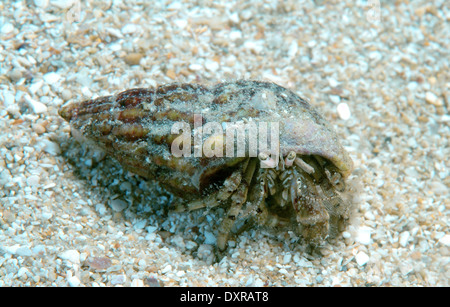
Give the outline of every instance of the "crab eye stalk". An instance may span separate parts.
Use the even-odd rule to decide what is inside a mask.
[[[294,162],[296,157],[296,153],[294,151],[290,151],[286,158],[285,159],[285,165],[288,167],[292,166]]]
[[[267,153],[262,152],[260,153],[259,153],[258,157],[260,161],[260,164],[261,168],[275,168],[277,165],[277,161],[269,156]]]

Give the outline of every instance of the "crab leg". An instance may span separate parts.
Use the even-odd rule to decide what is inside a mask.
[[[219,233],[217,239],[217,245],[220,250],[225,250],[227,243],[229,234],[234,224],[237,219],[242,217],[241,209],[243,205],[247,199],[248,189],[254,174],[256,168],[256,164],[257,160],[251,159],[245,167],[244,179],[237,188],[231,198],[232,203],[228,211],[226,216],[222,222],[219,229]]]
[[[217,206],[221,204],[221,202],[227,200],[236,190],[240,184],[242,180],[242,169],[240,168],[236,170],[225,180],[221,189],[211,194],[206,198],[200,198],[192,201],[188,203],[179,204],[175,206],[175,212],[182,212],[195,210],[203,208],[212,208]]]
[[[241,208],[246,200],[247,196],[248,188],[247,184],[242,183],[231,197],[232,203],[229,209],[226,214],[226,216],[222,222],[219,229],[219,233],[217,239],[217,243],[218,249],[222,251],[226,249],[229,234],[236,220],[240,214]]]

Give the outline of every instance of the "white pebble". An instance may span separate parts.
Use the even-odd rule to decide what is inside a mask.
[[[35,82],[30,85],[29,88],[28,87],[30,93],[34,94],[39,90],[41,89],[44,84],[44,82],[43,80],[39,80]],[[25,98],[27,98],[26,95]]]
[[[334,103],[337,104],[338,104],[342,101],[341,100],[340,96],[336,95],[329,95],[330,100]]]
[[[75,1],[59,0],[50,0],[50,4],[53,6],[55,6],[62,9],[66,9],[72,6]]]
[[[14,28],[13,24],[9,23],[6,23],[1,27],[0,32],[3,34],[7,34],[14,31],[15,28]]]
[[[426,92],[425,97],[426,102],[436,106],[442,106],[443,104],[443,100],[438,98],[437,95],[432,92],[428,92],[430,91]]]
[[[41,219],[44,220],[48,220],[52,218],[53,214],[50,212],[43,212],[41,215]]]
[[[356,241],[362,244],[367,245],[371,243],[371,235],[372,229],[369,227],[363,226],[359,228],[356,237]]]
[[[188,25],[188,21],[185,19],[178,19],[174,21],[175,25],[181,29],[183,29]]]
[[[166,266],[162,269],[161,273],[164,274],[168,273],[168,272],[172,271],[172,267],[170,264]]]
[[[330,87],[334,88],[338,86],[339,84],[338,80],[337,82],[336,79],[332,78],[329,78],[328,80]]]
[[[111,277],[111,281],[110,281],[112,285],[124,284],[126,280],[126,276],[122,274],[118,275],[114,275]]]
[[[229,39],[233,41],[238,40],[236,39],[241,39],[242,37],[242,32],[239,30],[234,30],[229,33]]]
[[[137,30],[137,26],[134,24],[127,24],[123,27],[122,28],[122,33],[126,35],[127,34],[131,34],[136,32]]]
[[[36,175],[32,175],[28,177],[27,177],[26,181],[29,186],[35,186],[39,185],[40,179],[40,177]]]
[[[291,58],[295,57],[298,51],[298,46],[297,41],[293,40],[295,41],[292,41],[289,47],[288,54],[289,57]]]
[[[342,232],[342,236],[346,239],[352,238],[351,237],[351,233],[347,231],[343,231],[345,232]]]
[[[205,63],[205,68],[210,71],[214,72],[218,70],[219,66],[219,65],[216,61],[210,60],[206,60]]]
[[[49,0],[35,0],[33,1],[36,6],[40,8],[46,8],[48,6],[49,2]]]
[[[3,100],[5,105],[8,106],[15,104],[15,98],[14,94],[11,91],[5,90],[2,92]]]
[[[186,274],[185,271],[178,271],[176,274],[177,277],[182,277]]]
[[[246,41],[243,46],[243,48],[256,53],[257,54],[261,53],[262,52],[264,48],[263,47],[260,43],[257,43],[253,41]]]
[[[287,264],[291,261],[292,255],[288,253],[289,254],[284,255],[283,260],[283,264]]]
[[[238,13],[234,12],[236,13],[232,13],[229,17],[230,21],[232,21],[234,23],[239,23],[240,19]]]
[[[47,112],[47,106],[40,102],[34,99],[27,95],[26,94],[25,99],[31,108],[33,109],[34,113],[36,113],[38,114]]]
[[[0,186],[3,186],[7,184],[12,181],[12,176],[9,170],[7,169],[3,169],[5,170],[0,171]]]
[[[118,38],[123,38],[123,36],[121,32],[117,29],[110,27],[106,28],[105,31],[109,33],[111,35]]]
[[[55,156],[59,154],[60,154],[61,151],[59,146],[58,144],[47,139],[45,139],[41,141],[42,143],[44,152],[48,153]]]
[[[62,77],[58,74],[54,72],[48,72],[50,73],[46,73],[43,77],[45,82],[50,85],[53,85],[58,82],[61,78]]]
[[[76,250],[67,250],[60,254],[59,257],[60,258],[64,260],[67,260],[74,264],[79,264],[80,262],[80,253]]]
[[[339,116],[342,120],[346,120],[350,119],[351,115],[351,113],[348,105],[346,104],[348,103],[339,103],[337,106],[337,111]]]
[[[203,69],[203,66],[199,64],[195,64],[194,62],[194,64],[190,64],[189,67],[190,70],[194,71],[198,71]]]
[[[65,101],[66,101],[72,98],[72,92],[68,89],[64,89],[61,93],[61,98]]]
[[[25,274],[25,278],[28,271],[29,272],[27,268],[25,267],[23,267],[19,269],[17,275],[20,278],[24,276]]]
[[[17,249],[15,254],[18,256],[27,257],[32,256],[33,254],[33,253],[28,247],[24,246],[21,247]]]
[[[450,235],[448,234],[445,235],[441,238],[440,238],[438,242],[441,244],[442,244],[448,247],[450,246]]]
[[[78,287],[81,283],[78,277],[74,276],[70,276],[67,281],[68,281],[69,286],[72,287]]]
[[[285,269],[283,268],[279,270],[280,275],[281,274],[285,274],[284,275],[288,274],[288,271]]]
[[[369,256],[365,253],[361,251],[355,257],[355,259],[358,265],[361,266],[366,265],[369,260]]]
[[[399,239],[399,243],[402,247],[406,247],[406,246],[408,242],[410,237],[410,233],[407,231],[405,231],[401,233]]]
[[[400,262],[399,268],[402,275],[405,276],[412,272],[414,269],[413,265],[408,261],[406,261],[401,263]]]

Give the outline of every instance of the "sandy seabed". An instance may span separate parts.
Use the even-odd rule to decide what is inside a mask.
[[[450,47],[450,9],[447,1],[213,1],[82,1],[73,5],[63,0],[1,1],[0,41],[0,286],[432,286],[449,286],[449,257],[450,237],[449,231]],[[69,125],[56,113],[63,103],[111,94],[134,87],[149,87],[174,82],[214,83],[237,79],[269,80],[290,89],[309,100],[332,124],[355,163],[353,177],[360,185],[354,221],[340,237],[320,247],[321,257],[308,254],[304,245],[294,236],[258,228],[252,229],[235,238],[219,263],[214,261],[215,236],[224,209],[177,214],[164,212],[172,196],[157,185],[123,170],[117,162],[71,137]]]

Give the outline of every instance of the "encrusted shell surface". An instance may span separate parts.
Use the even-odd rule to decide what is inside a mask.
[[[349,175],[352,169],[352,160],[339,142],[336,134],[327,121],[307,102],[289,90],[270,82],[252,81],[238,81],[218,84],[210,88],[193,84],[173,84],[152,88],[127,90],[116,95],[103,97],[63,106],[60,111],[60,115],[85,136],[103,147],[109,155],[115,158],[128,170],[149,179],[155,179],[179,196],[191,199],[198,198],[219,187],[222,182],[245,157],[185,157],[175,158],[171,152],[171,143],[178,135],[171,134],[171,129],[175,122],[186,122],[194,129],[194,114],[202,114],[202,124],[210,122],[237,122],[241,121],[270,122],[279,122],[279,134],[280,152],[283,156],[292,150],[301,155],[316,155],[331,161],[345,178]]]

